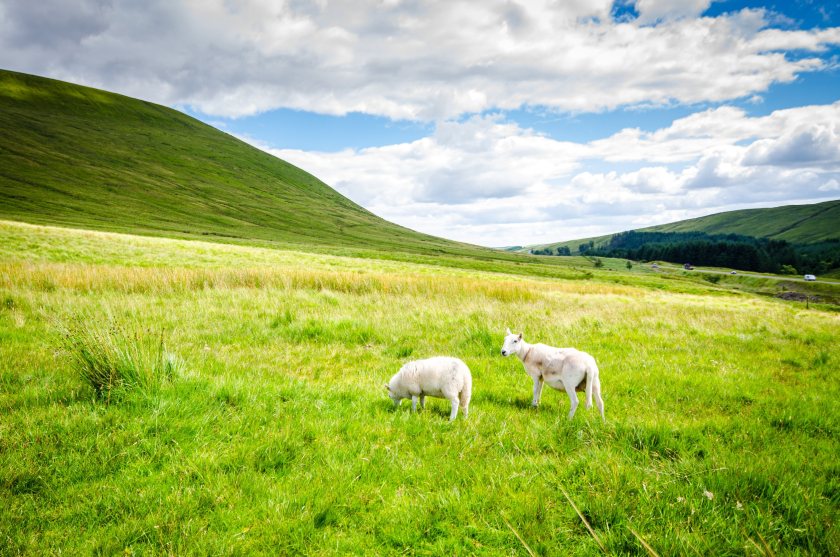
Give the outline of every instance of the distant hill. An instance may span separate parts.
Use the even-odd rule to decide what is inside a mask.
[[[778,240],[783,240],[796,244],[811,244],[840,238],[840,200],[805,205],[791,205],[773,208],[730,211],[678,222],[641,229],[645,232],[704,232],[710,234],[733,234]]]
[[[346,248],[427,254],[457,254],[482,259],[525,259],[521,256],[427,236],[383,220],[343,196],[307,172],[175,110],[112,93],[35,76],[0,70],[0,219],[141,234],[195,238],[238,243],[262,243],[307,248]]]
[[[638,232],[701,232],[711,235],[721,235],[732,234],[777,240],[784,240],[793,244],[814,244],[827,241],[840,240],[840,199],[813,204],[780,206],[775,208],[738,210],[634,230]],[[614,235],[609,235],[539,245],[527,246],[522,251],[552,249],[567,247],[574,254],[578,254],[580,245],[591,242],[594,247],[606,245]]]
[[[840,200],[807,205],[793,205],[775,208],[732,211],[663,225],[621,232],[615,234],[523,248],[537,255],[565,256],[582,254],[602,257],[621,258],[639,261],[664,261],[774,273],[825,273],[840,267]]]

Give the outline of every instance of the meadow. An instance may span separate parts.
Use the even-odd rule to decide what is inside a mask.
[[[607,262],[604,269],[559,268],[553,276],[528,276],[516,263],[490,270],[40,227],[5,222],[0,231],[0,555],[86,554],[107,555],[401,555],[828,555],[840,549],[840,440],[838,312],[727,289],[709,282],[621,269],[621,262]],[[587,350],[599,361],[607,420],[582,407],[568,422],[566,394],[546,389],[540,409],[530,409],[531,383],[518,360],[498,354],[507,326],[524,332],[526,340]],[[448,423],[447,402],[429,398],[425,411],[412,415],[408,403],[394,409],[383,386],[405,361],[440,354],[460,356],[472,369],[474,390],[469,419]],[[99,381],[86,372],[109,365],[125,373]]]

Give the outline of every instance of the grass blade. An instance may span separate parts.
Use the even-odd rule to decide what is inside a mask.
[[[582,521],[587,529],[601,549],[605,554],[608,554],[607,550],[600,539],[597,535],[594,530],[586,519],[582,514],[577,507],[574,502],[562,486],[558,486],[560,490],[566,498],[570,504]]]
[[[766,541],[763,537],[759,532],[756,532],[756,533],[763,545],[766,550],[768,556],[773,557],[775,557],[775,554],[769,546]]]
[[[636,532],[632,527],[628,526],[629,531],[633,534],[646,550],[651,557],[659,557],[656,551],[643,539],[641,535]]]
[[[766,555],[764,551],[753,539],[748,536],[747,535],[747,540],[758,550],[759,554],[763,557]]]
[[[513,526],[512,526],[504,515],[505,514],[500,514],[507,527],[513,532],[516,537],[522,544],[530,556],[536,557],[535,553],[528,545],[525,541]]]

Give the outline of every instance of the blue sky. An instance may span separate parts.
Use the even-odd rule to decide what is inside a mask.
[[[586,237],[734,209],[840,199],[840,9],[832,2],[712,2],[708,0],[592,0],[578,4],[531,0],[446,1],[361,0],[357,2],[238,0],[174,1],[82,0],[78,2],[10,0],[0,4],[0,66],[98,87],[173,106],[307,170],[378,215],[423,232],[484,245],[525,245]]]

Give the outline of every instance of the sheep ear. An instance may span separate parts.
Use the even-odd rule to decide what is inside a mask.
[[[523,336],[523,333],[519,333],[518,338],[520,340],[522,340]]]
[[[506,335],[511,335],[512,333],[510,329],[508,328],[506,328]]]
[[[390,390],[389,384],[387,383],[385,383],[384,386],[386,390]]]

